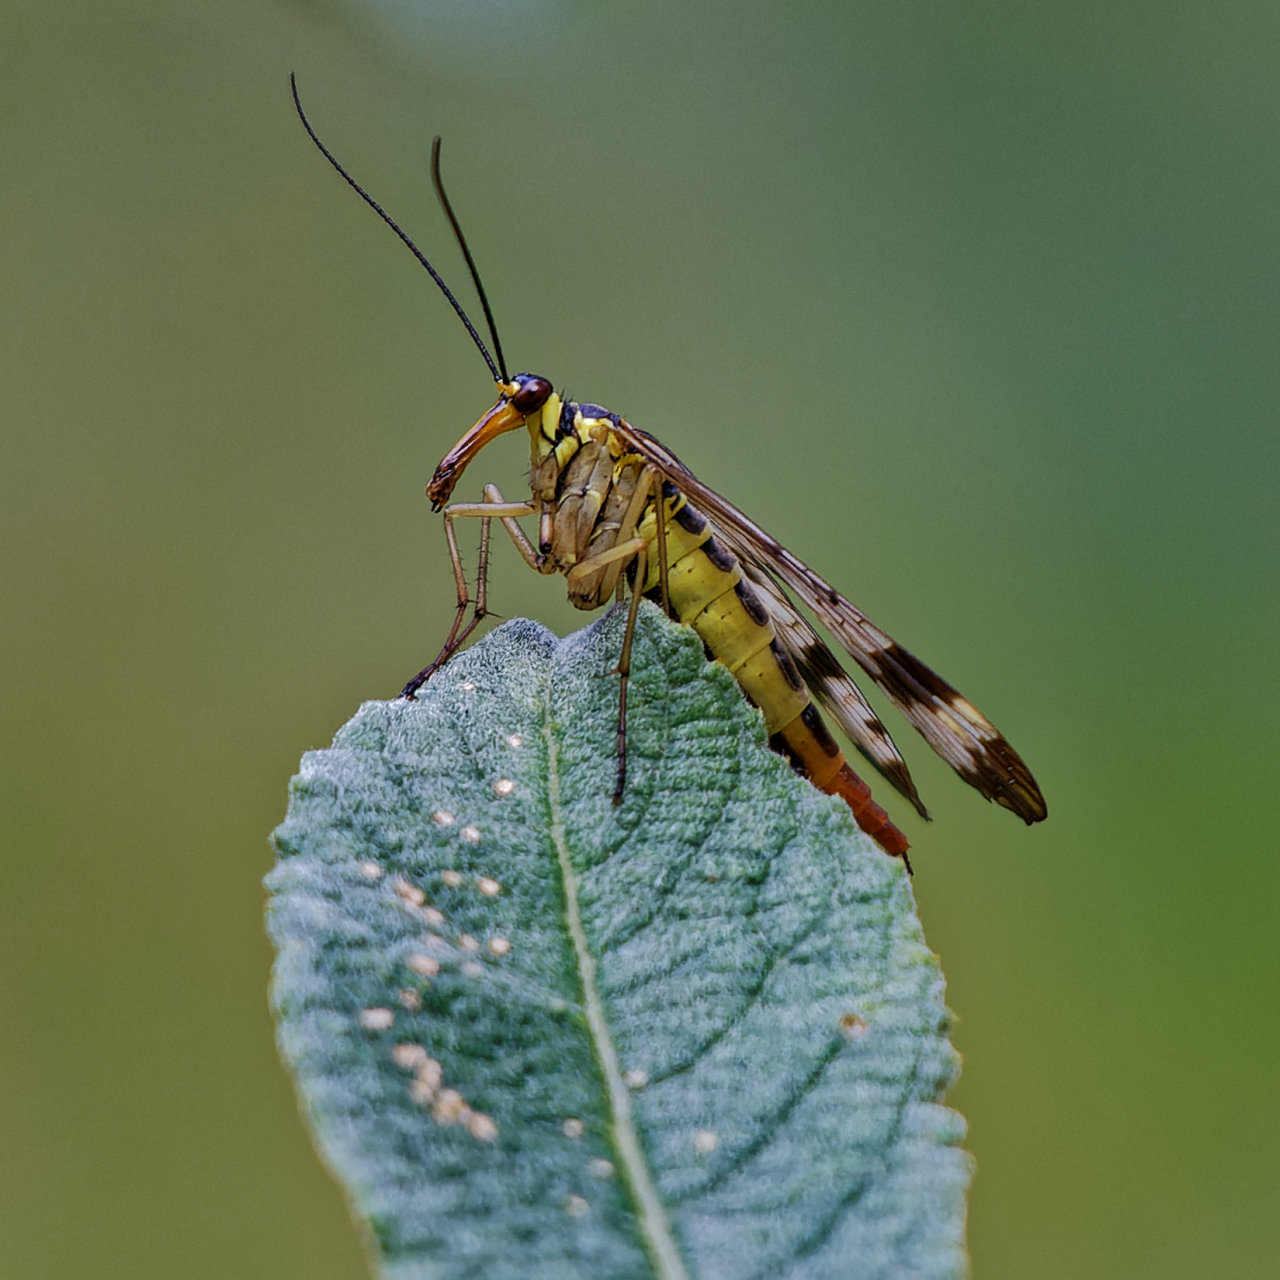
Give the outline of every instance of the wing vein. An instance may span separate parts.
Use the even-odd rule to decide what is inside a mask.
[[[661,442],[621,420],[614,429],[626,445],[640,455],[708,516],[737,550],[795,592],[932,747],[967,782],[987,797],[1032,823],[1046,817],[1045,801],[1027,766],[990,721],[945,680],[872,623],[854,605],[735,506],[699,480]]]

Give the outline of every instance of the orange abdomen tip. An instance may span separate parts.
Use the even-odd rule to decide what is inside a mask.
[[[789,758],[794,768],[824,793],[841,797],[849,807],[856,822],[890,856],[902,857],[910,872],[910,864],[905,853],[910,846],[906,837],[893,823],[885,810],[872,799],[870,787],[849,766],[814,706],[809,704],[804,711],[772,737],[769,745]]]
[[[910,846],[906,836],[894,825],[886,811],[873,800],[868,785],[852,771],[846,762],[823,789],[830,794],[838,795],[848,804],[859,827],[874,840],[890,855],[904,858]]]

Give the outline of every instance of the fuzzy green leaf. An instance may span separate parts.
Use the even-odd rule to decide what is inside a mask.
[[[904,869],[865,840],[842,804],[816,792],[765,746],[762,722],[723,667],[706,663],[697,637],[645,606],[639,624],[630,701],[628,786],[623,804],[612,806],[618,653],[623,621],[617,612],[563,642],[530,621],[510,622],[452,662],[412,702],[366,703],[327,750],[307,753],[275,840],[280,860],[268,879],[270,931],[279,951],[272,988],[280,1041],[323,1156],[345,1187],[387,1277],[507,1280],[938,1278],[964,1275],[963,1215],[970,1160],[958,1147],[964,1122],[938,1102],[956,1072],[937,962],[924,943]]]

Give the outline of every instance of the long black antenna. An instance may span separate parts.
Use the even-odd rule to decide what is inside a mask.
[[[508,380],[507,369],[495,322],[483,284],[463,233],[444,188],[440,171],[441,137],[436,135],[432,148],[432,178],[438,198],[448,218],[465,259],[481,302],[493,343],[494,351],[505,384]]]
[[[427,271],[443,293],[463,323],[482,355],[495,381],[507,382],[504,368],[501,375],[489,351],[462,307],[436,270],[408,236],[383,208],[362,188],[320,140],[306,116],[299,98],[295,75],[291,73],[290,80],[293,98],[298,115],[313,143],[338,173],[396,234]],[[485,311],[488,316],[488,304],[485,300]],[[492,332],[491,317],[489,323]]]

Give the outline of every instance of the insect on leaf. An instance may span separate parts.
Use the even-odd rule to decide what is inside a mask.
[[[490,1280],[937,1278],[965,1275],[963,1121],[939,1102],[956,1073],[938,964],[924,943],[905,871],[859,832],[843,803],[816,792],[766,747],[762,721],[723,667],[707,663],[696,637],[643,606],[633,669],[629,783],[623,804],[612,805],[617,654],[624,619],[616,612],[564,641],[530,621],[510,622],[452,662],[422,689],[419,702],[367,702],[327,749],[306,755],[276,840],[280,860],[268,879],[278,1038],[325,1161],[344,1185],[382,1273],[397,1280],[482,1276]]]

